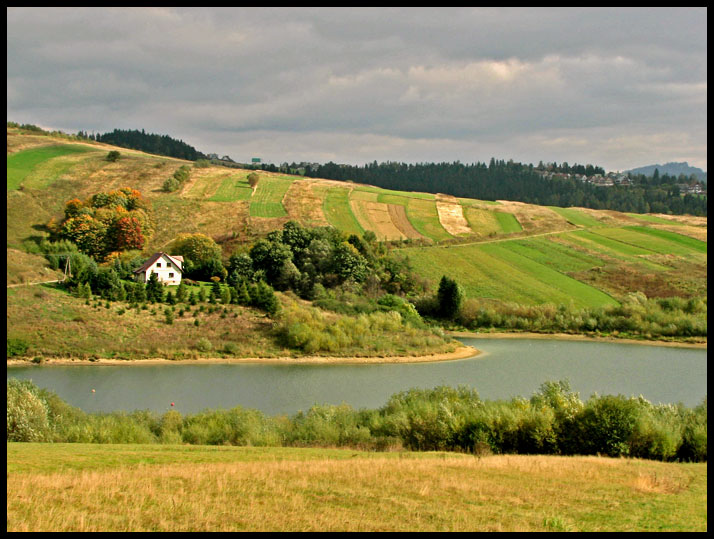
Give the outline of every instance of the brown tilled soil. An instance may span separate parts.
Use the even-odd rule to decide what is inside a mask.
[[[389,204],[388,209],[389,215],[394,225],[408,238],[420,239],[424,237],[416,230],[408,219],[405,207],[400,205]]]

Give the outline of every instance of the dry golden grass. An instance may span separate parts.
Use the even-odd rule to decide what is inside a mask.
[[[464,455],[375,455],[345,450],[341,457],[301,458],[299,449],[285,451],[279,456],[245,461],[240,455],[245,448],[230,448],[237,456],[231,463],[223,453],[216,463],[144,464],[125,466],[117,462],[102,469],[80,471],[9,473],[7,481],[7,531],[587,531],[706,530],[706,464],[691,465],[581,457],[494,456],[480,458]]]
[[[406,235],[393,223],[390,214],[388,204],[367,200],[363,200],[355,197],[360,194],[369,195],[375,195],[375,193],[362,193],[353,191],[351,194],[350,205],[353,213],[361,226],[366,230],[373,230],[378,240],[397,240],[406,239]]]
[[[8,285],[42,282],[60,279],[64,277],[63,272],[54,270],[50,268],[45,258],[39,255],[28,254],[15,249],[7,248],[6,271]]]
[[[445,230],[454,236],[462,234],[471,234],[472,231],[463,213],[463,209],[460,203],[453,197],[449,197],[445,195],[438,195],[438,199],[436,205],[440,221]]]
[[[530,234],[568,230],[576,228],[561,216],[549,208],[520,202],[499,200],[503,211],[514,214],[516,218],[523,228],[523,231]]]
[[[298,221],[305,226],[330,226],[323,212],[323,201],[324,197],[317,194],[313,188],[315,182],[304,180],[293,181],[283,200],[283,204],[290,218]]]

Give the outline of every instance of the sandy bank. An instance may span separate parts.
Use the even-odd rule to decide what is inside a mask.
[[[111,366],[116,365],[156,365],[179,364],[232,364],[249,363],[282,364],[375,364],[432,362],[464,359],[478,355],[480,351],[470,346],[463,346],[452,352],[420,356],[352,357],[335,357],[317,356],[262,358],[204,358],[180,360],[173,360],[162,358],[154,358],[133,360],[111,359],[97,359],[93,361],[69,358],[46,358],[41,365],[56,365],[60,366],[85,365]],[[31,358],[7,359],[7,367],[33,365]]]
[[[452,337],[461,338],[488,339],[539,339],[579,341],[606,342],[626,344],[636,344],[652,346],[682,347],[687,348],[707,349],[707,341],[697,342],[683,342],[648,340],[643,340],[620,338],[609,336],[593,336],[578,334],[571,334],[557,333],[549,334],[522,332],[491,332],[487,333],[471,332],[461,332],[451,331],[446,333]]]

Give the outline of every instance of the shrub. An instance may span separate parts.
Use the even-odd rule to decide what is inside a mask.
[[[49,419],[49,410],[46,402],[39,394],[38,388],[30,381],[11,378],[7,382],[7,441],[22,442],[44,442],[52,440],[52,431]]]
[[[574,418],[571,431],[567,435],[571,437],[571,447],[581,454],[594,454],[599,453],[613,457],[626,456],[630,454],[630,439],[634,432],[640,415],[640,406],[637,400],[620,396],[596,396],[590,399],[581,413]]]
[[[204,337],[198,340],[196,344],[196,349],[200,351],[201,352],[209,352],[211,351],[213,347],[211,341]]]
[[[7,338],[7,357],[11,357],[20,356],[26,353],[29,347],[29,343],[22,339],[16,338]]]

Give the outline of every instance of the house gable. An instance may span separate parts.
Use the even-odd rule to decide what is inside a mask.
[[[181,281],[183,270],[183,257],[177,256],[171,256],[162,252],[158,252],[153,255],[139,268],[133,272],[137,281],[142,282],[146,282],[149,280],[151,273],[156,273],[160,282],[169,285],[178,285]]]

